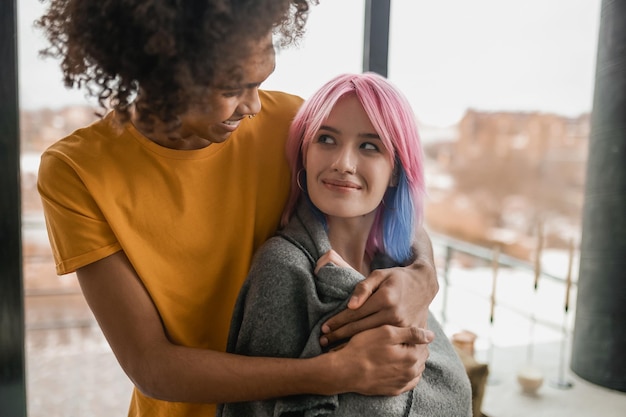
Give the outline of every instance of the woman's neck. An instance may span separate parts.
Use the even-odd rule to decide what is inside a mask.
[[[349,264],[356,270],[366,276],[370,274],[370,260],[365,251],[368,237],[374,220],[374,216],[363,216],[363,217],[347,219],[343,218],[327,217],[328,229],[328,235],[331,247]]]

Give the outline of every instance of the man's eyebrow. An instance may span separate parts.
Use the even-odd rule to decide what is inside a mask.
[[[263,83],[259,82],[255,82],[257,83],[238,84],[234,85],[218,84],[215,87],[222,90],[237,90],[246,89],[257,88]]]
[[[214,84],[214,88],[225,90],[239,90],[244,89],[259,88],[265,80],[254,82],[242,84],[227,84],[231,82],[226,80],[227,81],[219,82],[219,81]],[[274,61],[270,74],[272,74],[275,70],[276,64]],[[268,49],[273,49],[273,47],[270,43],[270,48]]]
[[[360,137],[372,139],[376,139],[381,140],[380,136],[376,133],[359,133],[358,136]],[[337,129],[333,127],[326,125],[321,125],[319,129],[322,130],[326,130],[332,132],[336,134],[341,134],[341,132]]]

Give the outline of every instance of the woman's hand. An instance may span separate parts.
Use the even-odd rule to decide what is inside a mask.
[[[339,267],[355,269],[347,262],[335,251],[335,250],[331,249],[324,254],[318,259],[314,273],[317,274],[320,269],[325,265],[332,264]]]

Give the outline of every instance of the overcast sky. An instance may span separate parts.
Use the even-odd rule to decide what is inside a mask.
[[[427,124],[443,126],[456,123],[466,109],[542,111],[574,116],[591,110],[600,9],[600,0],[393,0],[391,13],[389,79],[401,88],[410,100],[420,121]],[[299,47],[278,52],[276,72],[265,82],[264,88],[284,90],[307,97],[320,85],[334,75],[345,72],[361,72],[362,66],[364,0],[321,0],[312,10],[306,35]],[[41,35],[32,28],[32,22],[43,10],[38,0],[20,0],[18,4],[20,101],[22,108],[60,107],[68,104],[87,103],[81,92],[66,91],[62,83],[57,61],[39,58],[36,51],[44,45]]]

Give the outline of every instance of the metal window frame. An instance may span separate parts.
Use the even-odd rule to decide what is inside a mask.
[[[363,72],[370,71],[375,72],[385,77],[388,77],[388,57],[390,10],[390,0],[366,0],[365,5],[364,39],[363,50]]]
[[[17,0],[0,1],[0,87],[0,416],[27,416],[25,357],[25,343],[21,224],[20,155],[18,81],[17,52]],[[390,10],[390,0],[366,0],[364,34],[363,71],[373,71],[387,77]],[[603,8],[616,7],[617,2],[603,0]],[[576,356],[573,361],[574,372],[584,373],[577,369]],[[581,340],[574,340],[574,354]],[[607,14],[603,14],[601,20],[608,20]],[[596,96],[594,108],[599,104]],[[618,233],[626,232],[618,229]],[[588,169],[598,169],[593,166]]]
[[[26,402],[24,306],[22,268],[20,169],[19,165],[20,155],[18,85],[17,56],[17,7],[16,0],[0,1],[0,82],[0,282],[0,415],[9,417],[26,416]]]

